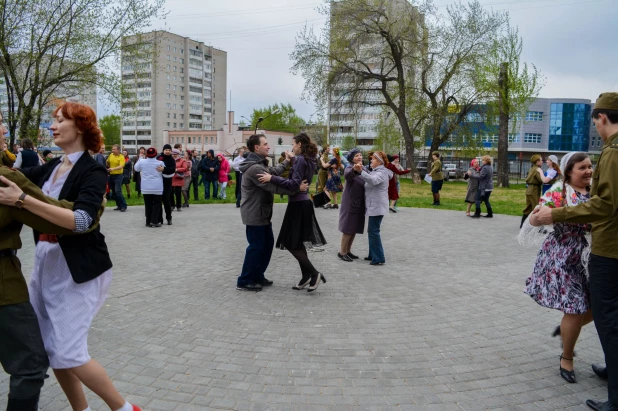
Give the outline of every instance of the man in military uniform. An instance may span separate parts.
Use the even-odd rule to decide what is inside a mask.
[[[434,201],[432,205],[435,206],[440,206],[440,191],[442,187],[444,179],[442,169],[442,164],[440,160],[440,155],[438,151],[434,151],[432,154],[433,161],[431,170],[430,175],[432,179],[431,183],[431,187]]]
[[[531,223],[536,226],[557,222],[580,223],[592,223],[592,235],[591,254],[589,264],[589,283],[591,304],[594,321],[605,356],[608,378],[608,402],[602,402],[587,400],[586,404],[594,410],[609,411],[618,411],[618,93],[602,93],[597,100],[592,115],[594,124],[604,143],[601,154],[594,172],[590,201],[574,207],[562,207],[554,209],[543,207],[534,212]]]
[[[38,407],[39,394],[44,381],[49,364],[41,335],[37,318],[29,299],[28,290],[17,254],[22,245],[20,235],[24,223],[42,233],[66,235],[75,234],[70,230],[55,225],[21,208],[19,203],[14,206],[0,205],[0,279],[0,364],[10,376],[10,384],[7,411],[36,411]],[[19,201],[27,202],[29,196],[62,208],[73,209],[73,202],[59,201],[45,196],[38,187],[19,172],[0,165],[0,175],[19,186],[26,196]],[[4,133],[0,129],[0,146],[4,145]],[[98,226],[98,218],[93,224],[90,231]],[[0,187],[7,186],[0,179]]]
[[[329,158],[330,146],[326,144],[323,148],[323,152],[319,160],[318,165],[318,171],[317,188],[316,192],[319,193],[324,191],[326,183],[328,179],[328,167],[324,167],[323,163],[329,163]]]
[[[526,198],[526,204],[521,221],[520,228],[524,225],[523,224],[528,216],[536,207],[539,203],[542,189],[543,182],[540,171],[542,164],[542,159],[540,154],[536,154],[531,157],[531,162],[532,164],[526,179],[527,186],[525,194]]]

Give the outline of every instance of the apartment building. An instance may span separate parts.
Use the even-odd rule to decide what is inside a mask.
[[[164,131],[176,131],[181,130],[192,131],[221,129],[226,121],[227,53],[198,41],[165,31],[156,31],[123,38],[122,71],[122,84],[123,88],[121,112],[122,118],[122,145],[132,154],[141,146],[156,146],[160,151],[164,143]]]

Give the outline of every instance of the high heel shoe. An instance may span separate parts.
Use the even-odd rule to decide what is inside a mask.
[[[311,292],[315,291],[318,287],[321,280],[324,283],[328,282],[327,281],[323,275],[322,273],[318,273],[317,278],[317,279],[314,286],[309,286],[307,292]]]
[[[560,363],[560,376],[566,381],[570,383],[576,383],[576,379],[574,370],[569,371],[569,370],[564,369]],[[560,360],[573,361],[573,357],[571,359],[563,357],[563,354],[560,355]]]
[[[310,278],[305,282],[303,284],[303,279],[296,285],[291,288],[295,290],[300,290],[306,287],[311,282],[311,278]]]

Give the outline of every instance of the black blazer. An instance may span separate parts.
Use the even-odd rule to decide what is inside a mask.
[[[84,283],[97,277],[111,268],[112,264],[104,237],[98,227],[91,232],[81,235],[59,236],[59,243],[74,281],[78,283]],[[75,164],[69,173],[60,193],[59,199],[74,202],[74,210],[80,209],[88,213],[95,220],[101,206],[106,191],[107,169],[91,157],[86,151]],[[29,179],[40,187],[50,178],[53,171],[61,159],[56,158],[41,166],[27,169],[23,172]],[[35,242],[38,242],[39,233],[34,231]]]

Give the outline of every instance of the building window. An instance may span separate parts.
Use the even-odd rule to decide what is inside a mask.
[[[170,126],[170,122],[168,122],[166,123],[169,128]]]
[[[173,71],[176,72],[177,70],[177,66],[173,66]]]
[[[174,52],[177,52],[177,50],[175,46],[173,49]]]
[[[177,107],[177,106],[174,102],[173,107],[175,110]]]
[[[170,51],[170,47],[171,46],[167,45],[167,51]]]
[[[167,81],[168,80],[170,80],[170,76],[168,73],[166,76]]]
[[[166,70],[170,70],[171,66],[168,64],[166,68],[168,69]]]
[[[215,138],[211,136],[210,139],[210,144],[213,144],[214,139]]]
[[[181,48],[180,50],[180,54],[184,54],[184,49]]]
[[[170,55],[167,55],[166,57],[167,61],[170,61]]]
[[[550,111],[549,141],[548,148],[553,151],[586,151],[589,146],[590,137],[591,115],[591,105],[587,104],[567,103],[552,103]]]
[[[184,70],[181,66],[180,71],[180,73],[184,73]]]
[[[509,133],[508,138],[508,140],[509,144],[514,143],[519,143],[520,139],[520,135],[516,133]]]
[[[170,118],[170,113],[167,113],[167,118]]]
[[[166,87],[167,90],[171,89],[170,88],[170,84],[167,84]]]
[[[170,109],[171,108],[171,104],[170,103],[166,103],[166,108]]]
[[[198,143],[199,144],[201,144],[201,136],[199,136],[197,137]]]
[[[177,124],[175,121],[173,124],[174,129],[175,128],[177,128]]]
[[[180,128],[184,128],[184,123],[180,123]]]
[[[171,97],[170,93],[167,93],[166,95],[169,100]]]
[[[541,143],[542,134],[534,133],[525,133],[524,143]]]
[[[529,122],[533,121],[538,122],[543,121],[543,112],[535,111],[527,111],[525,120]]]
[[[173,115],[174,120],[175,119],[177,118],[177,114],[175,112]]]

